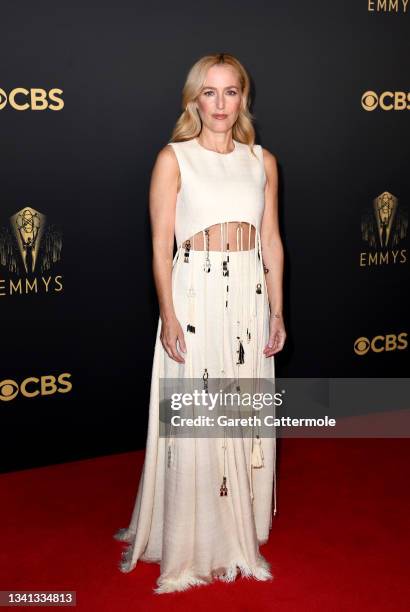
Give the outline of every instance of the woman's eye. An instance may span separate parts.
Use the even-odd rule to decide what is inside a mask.
[[[236,90],[229,90],[226,92],[230,95],[237,95],[237,94]],[[204,91],[204,95],[208,97],[209,97],[208,94],[213,94],[214,92],[210,90],[205,92]]]

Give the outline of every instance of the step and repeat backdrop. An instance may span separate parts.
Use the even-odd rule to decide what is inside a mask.
[[[3,5],[1,23],[0,119],[1,141],[0,278],[1,348],[0,383],[1,471],[7,471],[141,448],[145,446],[151,372],[158,310],[151,265],[152,253],[148,208],[149,179],[157,153],[167,143],[180,110],[182,86],[190,66],[204,54],[224,51],[236,55],[250,73],[258,142],[275,154],[278,161],[280,220],[285,253],[285,319],[288,336],[285,349],[275,358],[278,377],[399,377],[408,375],[409,258],[408,252],[410,82],[408,76],[410,3],[352,0],[342,3],[317,2],[210,1],[199,10],[188,0],[153,4],[86,0],[79,9],[71,3],[27,2]]]

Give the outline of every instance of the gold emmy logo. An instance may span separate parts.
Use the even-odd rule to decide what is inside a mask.
[[[10,227],[0,228],[0,262],[11,272],[18,274],[25,273],[29,277],[33,275],[38,268],[41,274],[61,259],[62,241],[61,232],[53,226],[46,223],[46,216],[30,206],[26,206],[10,217]]]
[[[30,206],[26,206],[10,217],[8,226],[0,227],[0,298],[7,295],[37,293],[41,291],[48,293],[52,291],[59,292],[63,289],[61,273],[53,275],[47,272],[60,261],[62,248],[62,237],[60,229],[53,224],[46,223],[46,216]],[[1,272],[2,268],[7,270],[10,278],[3,278]]]
[[[370,253],[365,252],[360,254],[360,266],[385,264],[394,263],[405,263],[407,260],[407,249],[399,246],[407,237],[408,227],[408,217],[407,210],[399,205],[397,198],[389,192],[385,191],[374,199],[371,207],[363,212],[361,222],[361,232],[362,240],[367,243],[369,247],[374,252]]]
[[[399,211],[397,198],[390,193],[386,191],[374,199],[371,212],[367,211],[363,214],[361,227],[363,240],[367,242],[371,248],[386,248],[395,246],[406,237],[408,226],[408,218],[404,211]]]
[[[29,207],[27,207],[11,217],[11,223],[19,248],[21,257],[27,274],[29,275],[33,274],[38,257],[39,247],[44,229],[46,217],[39,212]]]

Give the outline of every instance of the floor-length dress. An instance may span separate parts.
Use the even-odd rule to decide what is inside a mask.
[[[168,357],[160,340],[161,318],[158,323],[152,371],[148,430],[145,459],[129,526],[118,530],[113,537],[127,543],[118,567],[124,572],[133,571],[138,560],[161,563],[155,594],[183,590],[195,585],[210,583],[215,578],[227,581],[234,580],[239,570],[242,575],[259,580],[271,580],[270,563],[259,553],[259,545],[267,542],[276,508],[276,437],[185,438],[159,436],[159,379],[221,377],[275,380],[274,357],[265,358],[263,351],[269,336],[269,308],[261,246],[260,229],[264,206],[264,188],[266,179],[261,145],[253,145],[254,155],[248,145],[234,139],[235,149],[226,155],[204,148],[196,138],[185,141],[168,143],[174,149],[181,172],[181,188],[177,195],[175,226],[177,249],[172,266],[172,290],[175,312],[184,332],[187,350],[183,365]],[[219,251],[206,249],[207,229],[217,224],[221,229],[221,247]],[[224,240],[229,231],[229,223],[238,223],[236,250],[229,249]],[[198,232],[204,237],[201,249],[186,240]],[[255,228],[256,239],[253,248],[244,248],[248,238],[251,226]]]

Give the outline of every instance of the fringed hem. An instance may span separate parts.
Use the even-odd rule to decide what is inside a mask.
[[[180,591],[185,591],[194,586],[198,586],[211,583],[215,578],[225,582],[232,582],[236,580],[239,571],[242,577],[249,579],[253,578],[259,581],[264,581],[273,580],[273,576],[270,570],[270,563],[260,555],[259,564],[253,568],[244,562],[240,561],[234,561],[225,568],[218,568],[211,571],[211,576],[198,576],[188,569],[177,578],[158,578],[157,583],[158,587],[153,590],[155,594],[159,594]]]
[[[117,540],[117,541],[121,541],[130,542],[131,540],[135,535],[136,534],[132,532],[127,528],[121,528],[114,533],[113,538]]]
[[[228,581],[235,580],[238,567],[243,577],[253,577],[259,580],[268,580],[274,577],[270,574],[270,565],[262,555],[260,555],[260,564],[254,571],[246,564],[242,562],[232,562],[227,568],[222,568],[212,571],[212,575],[219,578],[218,574],[222,574],[221,580]],[[113,535],[114,539],[128,544],[121,553],[121,558],[118,564],[119,570],[124,573],[129,573],[137,566],[137,560],[132,564],[133,547],[132,540],[136,535],[127,528],[121,528]],[[174,590],[185,590],[191,586],[199,585],[212,581],[212,578],[196,577],[191,572],[185,572],[178,580],[166,579],[167,585],[168,583],[172,590],[157,590],[154,592],[170,592]],[[161,563],[161,557],[149,557],[143,553],[138,560],[149,563]],[[269,539],[269,534],[266,538],[258,539],[258,546],[266,544]],[[181,589],[177,586],[182,583]],[[262,579],[257,577],[262,575]]]
[[[180,577],[176,579],[158,579],[157,583],[159,586],[153,589],[154,594],[159,594],[180,591],[185,591],[194,586],[199,586],[210,582],[202,578],[197,577],[189,571],[185,572],[180,574]]]

